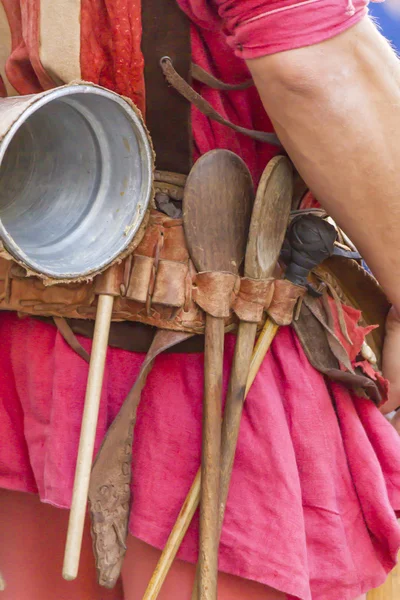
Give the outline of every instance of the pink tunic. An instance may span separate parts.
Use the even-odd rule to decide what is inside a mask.
[[[339,385],[330,384],[310,366],[291,328],[281,329],[254,383],[245,406],[222,537],[220,555],[220,570],[265,583],[299,600],[350,600],[380,583],[395,563],[400,537],[395,511],[400,511],[400,441],[396,432],[370,401],[355,397]],[[87,374],[87,364],[69,348],[54,327],[10,314],[0,314],[0,486],[39,494],[43,501],[62,507],[69,507]],[[159,357],[148,381],[139,410],[134,443],[133,484],[134,501],[130,521],[130,533],[162,549],[200,463],[200,437],[203,355],[167,355]],[[240,55],[249,57],[287,49],[328,38],[358,21],[365,12],[365,1],[308,0],[304,2],[259,0],[217,0],[233,55],[222,32],[220,18],[209,2],[181,0],[193,20],[192,39],[194,61],[225,81],[241,81],[249,76]],[[245,158],[256,180],[275,149],[262,146],[206,119],[193,109],[193,122],[196,156],[214,147],[227,147]],[[144,356],[109,349],[97,438],[97,447],[136,377]],[[226,93],[202,88],[203,95],[228,118],[244,126],[268,130],[270,126],[255,89]],[[104,83],[103,76],[109,78],[110,86],[125,92],[128,77],[112,80],[113,67],[95,60],[96,30],[88,26],[90,14],[82,12],[81,61],[93,71],[92,80]],[[125,56],[118,19],[126,15],[125,0],[108,0],[107,5],[120,8],[109,12],[116,56]],[[192,562],[196,560],[198,532],[197,514],[180,550],[179,557]],[[21,72],[27,63],[17,59],[25,53],[20,45],[8,68],[8,76],[18,90]],[[235,338],[227,337],[224,382],[226,386]],[[83,0],[82,7],[87,11],[98,3]],[[81,343],[89,350],[91,342],[81,338]]]

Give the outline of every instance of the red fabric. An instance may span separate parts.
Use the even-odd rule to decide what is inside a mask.
[[[192,21],[192,56],[194,62],[218,78],[229,83],[238,83],[248,79],[250,75],[245,62],[234,55],[227,46],[220,18],[211,3],[181,0],[177,1]],[[216,148],[226,148],[238,154],[247,164],[256,182],[258,181],[265,166],[270,159],[280,152],[277,148],[266,144],[262,144],[210,120],[193,107],[192,112],[192,122],[195,159],[209,150]],[[195,83],[195,87],[224,117],[245,127],[265,131],[273,131],[272,125],[263,107],[257,91],[254,87],[244,90],[223,93]]]
[[[12,52],[6,64],[6,73],[10,82],[17,91],[21,94],[25,94],[36,93],[42,91],[39,81],[30,61],[25,36],[22,27],[21,7],[19,2],[14,0],[2,0],[10,27],[12,38]]]
[[[350,306],[342,305],[342,314],[344,322],[346,325],[347,333],[351,343],[346,338],[345,333],[341,331],[339,316],[339,309],[334,299],[328,296],[328,301],[334,322],[334,329],[337,336],[347,352],[351,362],[355,361],[360,351],[365,338],[370,332],[377,328],[375,325],[364,327],[358,324],[361,317],[361,311],[358,310]]]
[[[366,590],[381,583],[394,564],[400,543],[400,533],[393,509],[400,510],[400,442],[397,434],[371,402],[354,397],[338,385],[327,386],[323,378],[309,365],[290,328],[280,331],[246,402],[221,545],[220,569],[262,582],[303,600],[351,600]],[[30,319],[20,320],[14,315],[0,314],[0,484],[4,487],[40,493],[41,499],[59,506],[69,506],[88,366],[66,344],[54,328]],[[134,501],[130,523],[130,532],[156,547],[163,546],[200,462],[200,436],[203,360],[201,355],[178,356],[170,355],[159,357],[149,379],[139,411],[134,447],[133,482]],[[82,0],[81,55],[83,76],[125,94],[139,103],[144,103],[138,17],[139,4],[122,0]],[[192,16],[192,54],[197,63],[226,81],[241,81],[248,77],[247,67],[226,44],[226,32],[234,45],[236,36],[250,35],[246,19],[271,6],[271,2],[251,0],[220,3],[219,7],[200,0],[180,0],[183,7]],[[256,181],[276,149],[255,142],[206,119],[193,108],[195,157],[215,147],[229,148],[244,158]],[[143,356],[109,349],[97,439],[97,447],[137,375]],[[246,127],[268,130],[272,129],[255,89],[223,93],[198,86],[199,90],[224,116]],[[31,50],[19,21],[18,1],[3,0],[13,27],[13,53],[6,68],[11,83],[22,93],[38,91],[41,74],[35,73],[28,59]],[[282,16],[280,42],[294,48],[308,29],[309,7],[305,5]],[[361,8],[350,22],[345,2],[320,0],[317,11],[321,20],[335,13],[337,26],[323,30],[326,39],[338,31],[340,17],[344,28],[362,16]],[[196,559],[197,521],[183,541],[180,557],[192,561]],[[271,38],[265,19],[254,21],[254,37],[260,45],[260,20],[265,28],[262,52],[271,52]],[[228,337],[223,380],[226,386],[234,340]],[[286,32],[290,20],[291,36]],[[89,350],[89,341],[81,340]]]
[[[236,0],[214,0],[217,5],[228,36],[228,42],[238,56],[245,59],[249,59],[306,46],[312,45],[325,40],[344,31],[359,21],[366,13],[367,0],[249,0],[245,2]]]
[[[22,23],[23,38],[27,48],[29,59],[41,86],[45,90],[54,88],[56,83],[46,71],[41,63],[39,54],[40,44],[40,0],[20,0]]]
[[[400,446],[397,433],[370,401],[355,398],[339,385],[327,386],[322,376],[311,367],[290,328],[282,328],[256,379],[245,406],[221,546],[220,569],[264,583],[302,600],[350,600],[382,582],[394,563],[400,540],[400,534],[392,507],[400,511]],[[53,327],[29,320],[21,321],[13,314],[0,318],[0,402],[0,440],[0,486],[39,492],[43,501],[69,507],[88,365],[69,348]],[[134,503],[130,521],[130,532],[159,549],[163,546],[200,463],[200,434],[203,363],[202,355],[164,356],[159,357],[148,381],[139,410],[134,445],[133,486]],[[96,447],[115,416],[140,367],[143,357],[114,349],[108,354]],[[198,522],[196,517],[181,547],[179,557],[194,563],[197,551]],[[226,347],[224,385],[225,391],[234,339],[228,336]],[[90,341],[79,338],[89,351]],[[331,392],[335,399],[336,413],[332,403]]]
[[[143,71],[144,62],[140,47],[141,39],[141,4],[140,0],[133,2],[129,0],[81,0],[81,71],[83,79],[104,86],[122,95],[130,97],[143,113],[145,108],[145,97]]]

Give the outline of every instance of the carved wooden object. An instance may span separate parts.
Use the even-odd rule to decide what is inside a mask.
[[[277,263],[289,219],[293,190],[292,168],[288,158],[278,156],[271,160],[264,171],[259,185],[253,210],[245,259],[245,276],[254,279],[266,279],[272,277]],[[218,543],[220,537],[239,432],[247,382],[249,374],[251,359],[257,332],[257,322],[240,321],[222,426],[221,457]],[[198,599],[198,587],[195,582],[192,599]]]
[[[253,197],[251,177],[245,164],[233,153],[223,150],[214,150],[202,156],[196,163],[188,177],[185,189],[183,208],[184,229],[191,257],[198,271],[228,272],[236,275],[243,260]],[[221,403],[224,341],[224,315],[220,313],[220,303],[217,295],[206,316],[202,462],[202,474],[199,559],[200,571],[200,600],[217,600],[218,549],[218,518],[221,424]],[[210,296],[219,293],[217,288],[210,290]]]

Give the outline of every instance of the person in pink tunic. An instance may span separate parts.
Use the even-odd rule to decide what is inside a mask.
[[[220,548],[219,599],[224,600],[354,600],[382,583],[395,564],[400,546],[400,529],[395,515],[400,514],[400,440],[397,432],[371,401],[356,396],[337,383],[330,383],[310,365],[292,329],[281,328],[246,400]],[[391,336],[386,347],[388,374],[395,384],[386,412],[400,405],[396,382],[400,300],[399,204],[400,112],[400,66],[393,52],[368,18],[366,0],[178,0],[190,21],[193,61],[223,81],[237,83],[252,75],[256,88],[230,92],[200,88],[202,95],[225,117],[245,127],[269,131],[273,125],[295,165],[316,196],[358,246],[393,304]],[[7,582],[3,600],[104,599],[140,600],[200,463],[203,355],[168,354],[158,357],[145,389],[136,424],[133,461],[133,505],[130,517],[128,549],[121,580],[114,590],[102,590],[96,583],[89,531],[86,527],[79,578],[67,583],[61,577],[63,548],[71,497],[88,366],[49,324],[0,312],[0,568]],[[79,4],[80,76],[131,97],[141,107],[143,67],[140,57],[140,0],[82,0]],[[46,35],[40,13],[50,9],[48,1],[1,0],[0,29],[9,35],[9,52],[0,52],[1,87],[4,95],[33,93],[55,85],[40,59],[40,35]],[[209,120],[194,107],[192,111],[194,159],[214,148],[228,148],[244,158],[256,183],[276,148],[256,142]],[[109,348],[97,436],[97,449],[136,377],[144,357],[140,354]],[[198,521],[195,517],[158,598],[184,600],[191,596],[198,550]],[[226,388],[235,338],[227,336],[223,382]],[[62,33],[65,2],[60,2],[51,25]],[[81,344],[89,351],[91,342],[79,337]]]

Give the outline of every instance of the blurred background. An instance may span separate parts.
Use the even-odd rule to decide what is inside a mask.
[[[400,54],[400,0],[384,0],[386,1],[381,3],[371,2],[369,5],[369,11],[379,26],[384,36],[389,40]]]

